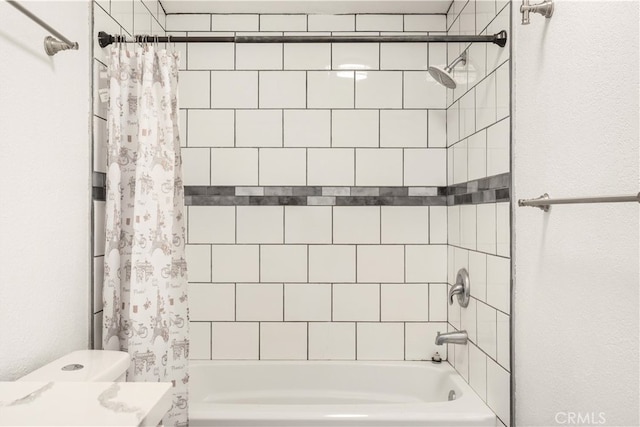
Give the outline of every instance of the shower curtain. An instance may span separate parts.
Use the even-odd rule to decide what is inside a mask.
[[[163,421],[165,426],[187,426],[188,340],[187,274],[185,257],[184,198],[178,126],[177,84],[179,55],[148,44],[131,51],[122,46],[112,47],[109,58],[108,162],[105,217],[106,238],[104,278],[103,349],[128,351],[132,362],[127,373],[127,381],[142,382],[172,382],[173,406]]]

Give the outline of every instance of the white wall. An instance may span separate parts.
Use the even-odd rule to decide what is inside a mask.
[[[3,58],[0,62],[0,192],[2,199],[0,213],[0,347],[0,380],[12,380],[70,351],[88,347],[89,321],[90,163],[89,111],[90,105],[89,2],[26,2],[25,6],[71,39],[79,42],[81,50],[61,53],[52,58],[46,55],[42,46],[46,32],[5,2],[0,2],[0,50]]]
[[[515,208],[515,380],[516,420],[519,426],[554,425],[567,419],[561,412],[579,412],[584,416],[603,415],[607,425],[638,425],[638,336],[639,269],[638,264],[638,204],[590,205],[554,206],[549,214],[533,208]],[[530,26],[521,26],[518,8],[514,8],[514,153],[515,199],[535,197],[545,192],[555,197],[590,196],[610,194],[633,194],[638,192],[638,83],[638,38],[639,22],[637,2],[556,1],[555,15],[549,20],[532,15]]]

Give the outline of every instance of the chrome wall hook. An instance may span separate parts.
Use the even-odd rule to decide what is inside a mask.
[[[531,5],[529,0],[523,0],[520,9],[521,14],[522,12],[522,25],[526,25],[530,24],[530,13],[537,13],[542,15],[546,18],[551,18],[554,11],[554,7],[553,0],[546,0],[539,4]]]

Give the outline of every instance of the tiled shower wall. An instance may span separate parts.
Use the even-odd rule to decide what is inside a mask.
[[[92,307],[93,347],[98,349],[102,348],[102,291],[105,241],[104,224],[105,203],[104,198],[104,173],[106,173],[107,109],[107,99],[108,95],[106,69],[108,49],[101,49],[94,38],[93,55],[93,164],[93,260]],[[145,34],[164,35],[165,15],[163,8],[157,0],[98,0],[93,3],[93,34],[103,31],[112,34]]]
[[[471,285],[471,302],[466,309],[456,304],[449,306],[448,319],[450,330],[467,330],[470,343],[466,346],[449,345],[449,361],[497,415],[504,425],[510,425],[510,306],[511,290],[510,203],[488,203],[459,196],[448,209],[448,283],[454,285],[459,268],[468,269]],[[503,49],[489,44],[475,44],[468,47],[468,64],[456,68],[457,89],[447,92],[447,172],[449,188],[473,190],[474,182],[485,177],[503,176],[510,182],[510,53],[509,44]],[[448,34],[494,34],[504,29],[511,35],[509,1],[454,1],[447,16]],[[467,45],[448,44],[448,60],[453,61]]]
[[[446,349],[433,345],[436,332],[446,330],[447,251],[446,170],[446,90],[427,77],[427,64],[445,64],[447,51],[445,44],[321,44],[190,44],[183,46],[180,98],[186,145],[183,150],[188,213],[188,249],[192,340],[191,357],[197,359],[340,359],[377,360],[430,359],[435,350],[446,356]],[[168,15],[166,28],[172,34],[299,34],[389,34],[446,32],[446,15]]]

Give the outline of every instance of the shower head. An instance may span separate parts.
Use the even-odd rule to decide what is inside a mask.
[[[454,67],[460,62],[464,65],[467,59],[467,54],[466,50],[449,65],[443,68],[436,66],[432,66],[428,67],[428,72],[437,82],[450,89],[455,89],[457,85],[452,73]]]

